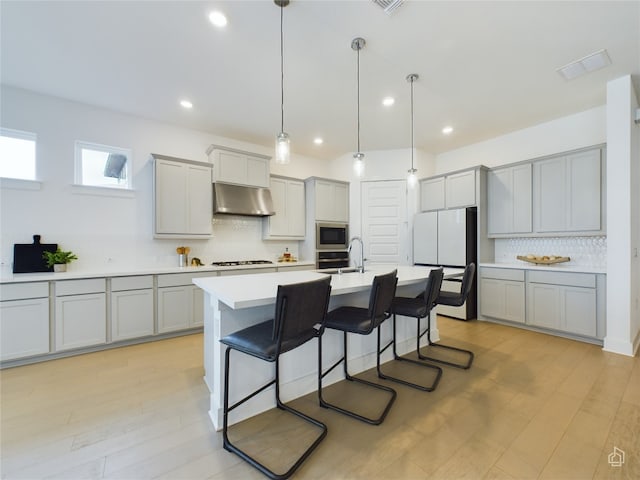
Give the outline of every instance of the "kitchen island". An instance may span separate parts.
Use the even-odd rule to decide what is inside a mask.
[[[222,428],[224,365],[224,349],[219,340],[230,333],[272,318],[278,285],[303,282],[324,278],[326,274],[312,271],[294,271],[223,277],[197,278],[192,281],[205,292],[204,356],[205,380],[210,392],[210,417],[216,429]],[[387,273],[397,267],[398,273],[397,295],[414,296],[423,291],[431,267],[379,265],[367,269],[365,273],[348,273],[331,275],[332,288],[329,309],[344,305],[368,307],[370,288],[375,275]],[[281,397],[285,402],[317,390],[317,341],[311,341],[297,349],[285,354],[281,363]],[[232,352],[232,370],[230,402],[234,402],[273,378],[273,365],[237,352]],[[349,335],[349,359],[350,373],[357,373],[376,366],[376,334],[367,336]],[[229,424],[236,423],[275,406],[274,394],[265,393],[240,406],[230,415]],[[323,339],[323,359],[326,366],[334,363],[341,355],[341,332],[326,330]],[[415,350],[415,321],[398,321],[397,335],[399,355]],[[336,369],[324,379],[327,386],[344,378],[342,370]],[[463,269],[445,269],[445,279],[462,275]],[[382,325],[384,339],[391,339],[391,321]],[[432,339],[439,339],[435,317],[432,321]],[[383,361],[392,360],[391,350],[383,355]]]

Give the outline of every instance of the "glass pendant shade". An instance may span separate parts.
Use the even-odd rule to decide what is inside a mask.
[[[278,164],[290,164],[290,138],[288,134],[284,132],[280,132],[276,137],[276,155],[275,162]]]
[[[355,173],[357,177],[362,177],[364,173],[365,166],[364,161],[364,154],[360,152],[353,154],[354,159],[353,168]]]
[[[417,177],[416,172],[417,174],[417,169],[413,168],[408,170],[408,175],[407,179],[408,185],[411,188],[415,187],[417,183]]]

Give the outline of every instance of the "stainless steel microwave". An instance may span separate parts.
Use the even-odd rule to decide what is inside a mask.
[[[348,236],[348,225],[343,223],[316,223],[316,250],[325,250],[329,249],[334,250],[346,249],[348,246],[349,237]]]

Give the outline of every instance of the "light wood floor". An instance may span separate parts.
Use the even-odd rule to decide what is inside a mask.
[[[446,368],[439,388],[430,394],[393,384],[399,396],[383,426],[370,426],[317,406],[315,394],[296,400],[293,405],[328,423],[329,435],[297,474],[296,478],[325,479],[365,478],[370,479],[481,479],[540,478],[545,479],[640,478],[640,359],[605,353],[596,346],[484,322],[464,322],[439,318],[442,340],[472,349],[477,357],[470,371]],[[195,335],[9,369],[1,371],[1,473],[3,479],[23,478],[212,479],[259,479],[264,477],[236,456],[221,449],[221,435],[213,430],[208,417],[208,392],[202,380],[202,335]],[[296,449],[315,431],[273,410],[233,427],[233,438],[273,464],[286,463],[290,449]],[[330,389],[327,395],[347,395],[352,402],[376,402],[376,398],[340,383]],[[626,452],[625,463],[620,467],[611,467],[606,460],[615,446]],[[426,370],[415,371],[405,368],[404,373],[422,375]]]

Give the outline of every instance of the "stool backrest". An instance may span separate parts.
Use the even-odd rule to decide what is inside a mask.
[[[277,341],[279,353],[284,353],[321,334],[324,328],[326,314],[328,307],[331,288],[330,284],[331,276],[313,281],[284,285],[279,285],[277,294],[272,339]]]
[[[463,304],[465,302],[471,290],[473,283],[475,272],[476,267],[475,263],[471,262],[466,266],[463,277],[462,282],[461,288],[462,302]]]
[[[397,269],[387,274],[375,276],[373,280],[369,303],[369,316],[372,320],[372,329],[376,327],[390,316],[391,305],[394,297],[397,283]]]
[[[424,294],[424,300],[426,305],[429,310],[433,307],[440,292],[443,280],[443,271],[442,267],[437,269],[431,270],[428,278]]]

